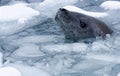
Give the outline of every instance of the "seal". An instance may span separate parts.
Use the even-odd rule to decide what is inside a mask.
[[[105,38],[106,36],[106,34],[112,34],[113,31],[103,22],[95,18],[81,13],[70,11],[64,8],[60,8],[57,13],[55,17],[56,22],[59,24],[63,31],[65,36],[65,39],[75,42],[80,40],[99,37]]]

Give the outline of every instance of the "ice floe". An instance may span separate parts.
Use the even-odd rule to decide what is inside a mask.
[[[32,16],[36,16],[39,15],[39,12],[31,8],[26,6],[28,4],[23,4],[21,3],[19,4],[20,3],[12,5],[2,6],[0,8],[0,22],[2,22],[7,21],[5,22],[10,21],[22,19],[28,19],[32,17]]]
[[[0,36],[9,35],[10,35],[23,30],[27,28],[38,24],[44,22],[44,18],[46,19],[46,17],[45,17],[39,13],[39,11],[35,10],[30,7],[26,6],[28,5],[24,3],[18,3],[13,5],[1,6],[0,9]],[[44,17],[43,19],[40,18]]]
[[[19,49],[18,49],[11,55],[14,57],[19,57],[17,56],[24,57],[37,57],[45,55],[40,51],[39,46],[38,46],[34,44],[24,44],[20,46]]]
[[[120,9],[120,1],[106,1],[104,2],[99,6],[107,10],[116,10]]]
[[[11,66],[17,69],[21,72],[22,76],[35,76],[33,75],[37,76],[41,76],[39,75],[44,76],[52,76],[50,74],[40,69],[30,66],[23,64],[10,64],[6,66]]]
[[[21,72],[15,68],[11,67],[3,67],[1,68],[0,69],[0,76],[22,76]]]

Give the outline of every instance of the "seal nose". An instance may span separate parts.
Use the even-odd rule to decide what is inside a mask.
[[[66,12],[67,10],[63,8],[60,8],[61,11]]]

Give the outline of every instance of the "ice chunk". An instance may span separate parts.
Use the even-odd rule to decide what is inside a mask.
[[[104,2],[99,6],[107,10],[115,10],[120,9],[120,1],[106,1]]]
[[[113,28],[119,30],[120,30],[120,24],[119,23],[115,25],[114,24]]]
[[[10,67],[2,67],[4,68],[0,68],[0,76],[22,76],[20,72],[20,70],[19,72],[16,68]]]
[[[19,3],[17,4],[6,6],[1,6],[0,9],[0,36],[3,35],[1,36],[6,35],[10,35],[21,31],[25,29],[33,26],[38,25],[44,22],[47,18],[47,17],[41,14],[37,11],[33,9],[32,8],[27,6],[28,5],[23,3]]]
[[[92,43],[92,51],[110,51],[112,49],[110,48],[104,43],[108,43],[101,40],[98,41]]]
[[[120,36],[117,36],[114,42],[114,47],[118,50],[120,50],[120,46],[119,48],[120,44]]]
[[[66,7],[62,7],[70,11],[81,13],[94,17],[105,17],[109,15],[105,12],[93,12],[84,10],[75,6],[64,6]]]
[[[39,12],[29,7],[25,6],[27,4],[18,4],[20,3],[12,5],[5,6],[1,6],[0,9],[0,22],[9,21],[15,20],[19,20],[19,19],[23,18],[27,19],[33,17],[31,16],[35,16],[39,15]]]
[[[108,54],[98,54],[94,53],[96,54],[92,53],[94,54],[87,54],[87,56],[86,57],[90,59],[94,59],[103,61],[116,63],[120,63],[120,56]]]
[[[39,16],[37,17],[33,17],[33,18],[28,20],[26,19],[19,19],[19,21],[14,20],[16,21],[2,22],[0,22],[1,26],[0,24],[0,36],[4,36],[9,35],[20,32],[21,31],[22,31],[27,28],[40,24],[43,22],[44,22],[45,17],[43,16]],[[43,18],[43,19],[40,18],[44,17]],[[19,22],[20,22],[20,23],[19,24]]]
[[[17,68],[22,74],[22,76],[52,76],[50,74],[40,69],[38,69],[34,67],[21,64],[11,64],[7,66],[11,66]]]
[[[41,46],[41,49],[45,51],[52,52],[86,52],[88,47],[88,45],[83,43],[73,43],[71,44],[59,44],[51,45]]]
[[[20,48],[15,51],[12,55],[12,56],[16,57],[20,56],[21,57],[34,57],[43,56],[44,54],[39,50],[39,46],[38,46],[34,44],[24,44],[20,46]]]
[[[97,60],[93,59],[86,59],[82,60],[76,65],[74,67],[75,70],[80,70],[88,73],[89,75],[89,71],[91,73],[93,71],[97,71],[97,69],[100,69],[98,68],[103,67],[109,64],[110,63],[108,63],[104,61]],[[88,76],[88,75],[87,74],[87,76]]]
[[[28,36],[17,39],[13,41],[13,44],[17,44],[20,45],[18,44],[31,43],[39,43],[37,44],[42,43],[48,43],[52,42],[53,43],[58,41],[56,40],[59,40],[65,37],[53,35],[38,35],[40,36],[36,35],[30,35],[32,36]]]

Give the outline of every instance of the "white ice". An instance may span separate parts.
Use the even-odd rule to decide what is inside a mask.
[[[20,76],[52,76],[50,74],[40,69],[30,66],[23,64],[18,64],[20,63],[16,64],[18,63],[14,64],[10,64],[5,66],[11,66],[17,69],[21,72],[22,75]],[[10,74],[9,73],[9,75],[10,75]]]
[[[29,7],[27,7],[27,4],[20,3],[19,5],[19,3],[17,4],[12,5],[2,6],[0,8],[0,22],[8,21],[19,20],[19,18],[21,22],[21,18],[22,19],[26,20],[32,17],[32,16],[36,16],[39,15],[39,12]]]
[[[1,68],[0,69],[0,76],[22,76],[21,72],[15,68],[13,67],[3,67]]]
[[[55,15],[58,9],[66,5],[71,5],[77,2],[79,0],[58,0],[60,1],[52,0],[44,0],[43,2],[38,4],[38,5],[34,8],[40,11],[42,13],[48,16],[53,18]]]
[[[119,74],[116,76],[120,76],[120,72]]]
[[[0,36],[3,36],[10,35],[23,30],[27,28],[38,24],[43,22],[44,21],[44,17],[43,19],[40,18],[44,16],[42,15],[40,15],[39,11],[35,10],[30,7],[26,6],[28,5],[24,3],[18,3],[16,4],[4,6],[0,6]]]
[[[62,7],[70,11],[81,13],[94,17],[105,17],[109,15],[105,12],[92,12],[84,10],[75,6],[64,6],[66,7]]]
[[[120,9],[120,1],[106,1],[104,2],[99,6],[107,10],[116,10]]]

